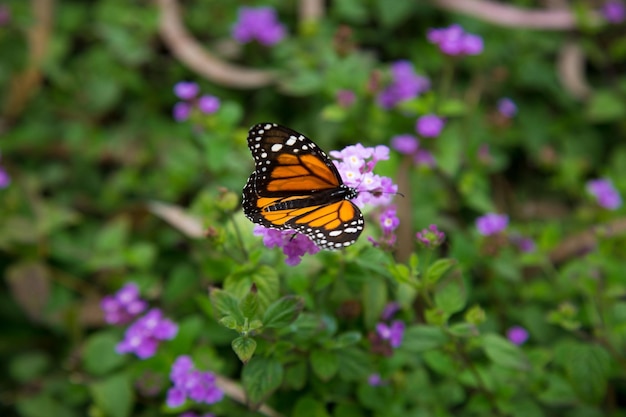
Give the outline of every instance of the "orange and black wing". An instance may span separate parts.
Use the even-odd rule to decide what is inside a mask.
[[[270,228],[281,229],[293,229],[310,237],[320,248],[335,249],[351,245],[362,232],[364,223],[361,211],[349,200],[357,196],[357,191],[344,185],[334,164],[319,147],[304,135],[285,127],[270,123],[254,125],[250,130],[248,138],[248,145],[255,160],[255,169],[243,190],[243,207],[245,215],[253,222]]]

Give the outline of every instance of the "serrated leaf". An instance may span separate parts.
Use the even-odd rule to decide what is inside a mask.
[[[285,369],[284,384],[287,387],[296,390],[302,389],[305,385],[307,380],[308,368],[306,361],[300,361],[296,363],[291,365],[290,365]]]
[[[238,330],[238,324],[236,319],[229,315],[222,317],[219,321],[219,323],[223,325],[225,327],[232,330]]]
[[[448,341],[448,337],[440,327],[419,325],[421,326],[411,326],[405,329],[402,342],[399,349],[413,353],[418,353],[437,348],[443,345]]]
[[[248,362],[244,367],[242,373],[242,382],[249,401],[252,405],[257,405],[270,395],[281,385],[283,377],[283,366],[277,360],[269,358],[263,358],[255,357]]]
[[[104,412],[107,416],[114,417],[125,417],[130,416],[133,402],[133,390],[132,385],[128,376],[124,374],[117,374],[92,384],[90,387],[93,397],[96,403]]]
[[[222,316],[230,315],[236,320],[238,324],[243,325],[244,321],[244,317],[240,309],[238,301],[233,295],[223,290],[216,288],[212,288],[210,291],[210,299],[215,310]]]
[[[242,362],[245,364],[251,359],[256,349],[257,343],[253,338],[249,337],[238,337],[232,341],[231,345],[234,351]]]
[[[339,374],[342,379],[346,381],[359,381],[365,379],[368,375],[372,366],[370,358],[364,351],[355,347],[348,348],[336,351],[339,363]]]
[[[257,290],[260,313],[263,313],[268,306],[278,298],[280,287],[279,277],[275,270],[267,266],[261,266],[253,271],[245,270],[228,276],[224,282],[224,289],[238,299],[242,299],[250,290],[251,286],[254,284]]]
[[[262,321],[265,328],[281,328],[287,326],[297,319],[304,306],[304,302],[301,297],[293,296],[292,295],[283,297],[270,305],[265,312]]]
[[[596,345],[588,345],[578,343],[569,347],[565,352],[566,357],[564,361],[567,372],[568,378],[575,392],[586,402],[590,404],[595,404],[601,401],[604,397],[606,392],[611,359],[609,353],[601,347]]]
[[[336,352],[331,350],[314,350],[311,354],[310,360],[313,371],[321,380],[326,381],[330,380],[338,371],[338,360]]]
[[[425,275],[425,282],[428,284],[434,284],[439,281],[440,278],[449,271],[452,267],[456,265],[456,260],[450,259],[439,259],[429,266]]]
[[[292,416],[305,417],[330,417],[324,403],[309,396],[305,396],[299,398],[294,407]]]
[[[523,370],[528,370],[529,366],[528,360],[520,348],[501,336],[496,334],[491,333],[483,335],[481,339],[482,345],[487,357],[496,364],[508,368]]]
[[[466,292],[461,279],[452,279],[438,287],[435,293],[434,298],[436,306],[449,316],[461,310],[465,307],[466,299]]]
[[[256,315],[259,309],[259,304],[258,295],[256,291],[251,290],[243,297],[239,303],[239,308],[245,318],[251,319],[255,318]]]
[[[357,344],[362,338],[362,334],[358,331],[348,331],[350,332],[345,332],[337,336],[332,346],[336,349],[341,349]]]

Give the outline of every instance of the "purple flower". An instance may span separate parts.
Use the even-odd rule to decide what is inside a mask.
[[[424,229],[416,234],[416,237],[419,242],[427,248],[435,248],[441,245],[445,239],[445,234],[439,230],[435,224],[431,224],[428,228]]]
[[[622,203],[621,197],[618,191],[614,187],[610,179],[601,178],[588,181],[586,185],[587,192],[595,197],[599,205],[610,210],[614,210],[620,207]]]
[[[387,321],[391,319],[400,309],[400,304],[394,301],[387,304],[384,308],[382,313],[381,314],[381,319]]]
[[[516,345],[521,345],[526,342],[529,336],[528,331],[524,328],[520,326],[513,326],[507,330],[507,337],[509,341]]]
[[[0,167],[0,189],[5,188],[9,186],[11,182],[11,179],[7,171],[1,166]]]
[[[197,83],[193,82],[183,81],[179,81],[181,82],[176,83],[174,87],[174,92],[177,97],[183,100],[190,100],[194,98],[198,95],[200,89]]]
[[[161,310],[154,308],[140,318],[127,329],[124,338],[116,347],[116,351],[121,354],[126,353],[133,353],[141,359],[145,359],[154,356],[158,347],[160,341],[173,339],[177,333],[178,329],[177,325],[169,319],[163,317]]]
[[[402,341],[405,327],[405,324],[399,320],[395,320],[389,325],[382,323],[378,323],[376,326],[376,330],[381,339],[385,340],[389,340],[391,347],[395,348],[399,347]]]
[[[238,19],[233,28],[232,35],[235,40],[241,43],[247,43],[256,40],[260,43],[266,46],[271,46],[279,42],[285,37],[286,33],[285,27],[278,21],[275,10],[270,7],[251,7],[241,6],[238,12]]]
[[[433,138],[439,136],[445,124],[444,119],[432,114],[428,114],[419,118],[416,123],[416,130],[419,135],[429,138]]]
[[[502,215],[494,213],[489,213],[476,219],[476,226],[480,234],[486,236],[496,234],[506,229],[508,225],[509,219],[507,215]]]
[[[536,244],[531,238],[518,235],[513,235],[509,237],[509,241],[513,244],[522,252],[528,253],[536,251]]]
[[[419,140],[415,136],[408,134],[403,134],[392,137],[391,142],[391,146],[400,153],[408,155],[412,155],[416,153],[419,147]]]
[[[198,100],[197,104],[200,111],[206,114],[211,114],[216,112],[220,107],[220,99],[212,95],[202,95]]]
[[[184,121],[188,119],[191,113],[192,109],[192,104],[185,102],[178,102],[174,105],[172,113],[174,120],[180,122]]]
[[[210,372],[202,372],[196,369],[190,357],[185,355],[178,357],[172,365],[170,377],[174,385],[168,390],[166,402],[169,408],[173,408],[178,407],[184,404],[187,398],[199,403],[212,404],[221,401],[224,395],[222,391],[216,384],[216,376]]]
[[[389,158],[389,151],[388,147],[381,145],[374,148],[367,148],[360,144],[345,147],[342,151],[331,151],[330,155],[340,161],[333,161],[339,172],[345,184],[350,187],[356,188],[359,194],[353,201],[357,206],[362,207],[366,204],[377,206],[388,205],[397,191],[397,187],[390,178],[377,175],[372,172],[377,162],[381,160],[385,160]]]
[[[379,373],[372,373],[368,378],[368,384],[371,386],[378,386],[382,385],[382,379]]]
[[[345,108],[349,107],[354,103],[356,99],[356,95],[353,91],[345,89],[337,91],[336,95],[336,99],[338,103],[340,106]]]
[[[282,248],[283,252],[287,257],[285,261],[287,265],[293,266],[298,265],[301,261],[301,257],[306,254],[315,254],[320,250],[308,236],[298,233],[293,230],[284,230],[270,229],[263,226],[257,225],[254,229],[253,233],[258,236],[262,236],[264,245],[269,248],[279,247]]]
[[[517,107],[514,101],[509,98],[505,97],[500,99],[497,103],[498,112],[505,117],[510,118],[516,115],[517,111]]]
[[[396,214],[396,210],[395,206],[389,206],[386,210],[382,212],[379,218],[380,224],[382,229],[385,234],[388,234],[392,232],[397,228],[399,224],[399,220]]]
[[[147,303],[143,300],[139,298],[139,287],[134,283],[128,283],[115,294],[103,297],[101,303],[101,307],[105,315],[105,321],[110,324],[119,325],[130,323],[133,319],[147,308]]]
[[[411,99],[426,91],[430,88],[430,81],[425,77],[415,74],[413,64],[408,61],[402,60],[392,63],[391,68],[392,82],[378,95],[377,100],[378,104],[383,108],[388,109],[394,107],[397,103]]]
[[[609,0],[604,3],[601,9],[602,14],[609,23],[618,24],[624,22],[626,19],[626,7],[622,1],[616,0]]]
[[[447,28],[429,29],[427,37],[430,42],[439,46],[440,50],[447,55],[477,55],[481,53],[483,49],[483,41],[481,37],[476,35],[465,32],[463,28],[457,24],[453,24]]]

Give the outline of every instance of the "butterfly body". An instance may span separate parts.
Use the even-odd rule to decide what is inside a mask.
[[[314,143],[303,135],[291,129],[272,123],[260,123],[251,128],[248,137],[248,146],[255,160],[255,171],[251,174],[243,191],[243,207],[245,215],[253,222],[271,228],[282,230],[293,230],[309,236],[321,249],[339,249],[353,244],[363,230],[364,220],[359,208],[350,201],[358,196],[357,190],[344,184],[336,167],[324,152]]]

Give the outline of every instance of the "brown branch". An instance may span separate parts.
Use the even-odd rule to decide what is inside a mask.
[[[568,41],[561,47],[557,63],[559,78],[565,89],[573,96],[578,99],[584,99],[589,97],[592,91],[585,77],[585,57],[582,49],[579,44],[574,41]]]
[[[160,19],[159,32],[165,43],[170,50],[179,60],[193,71],[206,78],[218,84],[230,87],[245,89],[262,87],[274,83],[276,79],[276,74],[270,71],[256,70],[235,65],[222,60],[204,48],[186,29],[182,21],[180,10],[176,0],[155,0],[160,12]]]
[[[27,103],[39,88],[42,78],[41,67],[47,53],[53,21],[55,0],[31,0],[31,9],[33,17],[33,25],[27,29],[28,49],[28,58],[26,67],[22,73],[18,74],[12,79],[6,99],[3,111],[4,118],[8,121],[12,120],[18,117],[25,107]]]
[[[577,25],[574,13],[568,9],[536,10],[524,9],[508,5],[487,0],[432,0],[434,4],[443,9],[464,14],[498,25],[502,26],[533,29],[556,30],[566,30],[575,29]],[[594,13],[590,18],[591,24],[599,22],[600,16]]]

